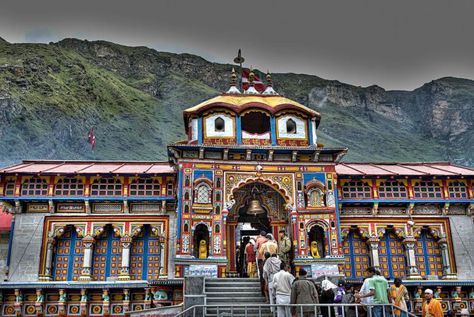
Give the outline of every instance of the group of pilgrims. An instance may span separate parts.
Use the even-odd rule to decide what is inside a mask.
[[[395,278],[392,285],[381,275],[380,271],[373,267],[369,267],[366,271],[367,275],[361,287],[357,289],[351,284],[339,279],[336,285],[326,278],[319,283],[315,283],[311,278],[307,278],[307,271],[301,267],[297,278],[292,274],[291,259],[292,244],[284,229],[280,230],[278,243],[272,234],[262,231],[256,239],[244,238],[244,249],[237,248],[237,265],[242,277],[259,278],[262,293],[268,304],[283,306],[276,306],[277,317],[308,316],[315,316],[315,312],[324,317],[354,317],[359,316],[386,317],[384,316],[407,317],[406,312],[411,310],[408,291],[399,278]],[[425,299],[422,309],[422,317],[444,317],[439,300],[433,298],[433,290],[425,289]],[[361,304],[357,305],[326,306],[322,305],[314,306],[309,305],[298,308],[294,306],[284,306],[290,304]],[[401,309],[391,309],[390,304]],[[273,305],[271,311],[275,310]]]

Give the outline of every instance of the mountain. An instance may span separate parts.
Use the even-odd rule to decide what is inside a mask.
[[[194,55],[165,53],[144,47],[128,47],[108,42],[65,39],[57,43],[43,44],[12,44],[0,40],[0,161],[4,165],[24,159],[99,159],[122,160],[166,160],[166,144],[185,138],[181,111],[227,89],[232,65],[212,63]],[[273,74],[275,90],[287,97],[298,101],[320,112],[323,117],[319,129],[319,142],[328,146],[346,146],[350,149],[345,161],[433,161],[448,160],[454,163],[474,166],[474,81],[447,77],[432,81],[413,91],[387,91],[377,86],[359,87],[304,74]],[[93,127],[97,140],[96,150],[92,152],[87,141],[88,130]]]

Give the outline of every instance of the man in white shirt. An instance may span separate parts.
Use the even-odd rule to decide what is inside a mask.
[[[291,303],[291,292],[292,284],[295,278],[289,271],[290,270],[290,266],[284,262],[281,262],[280,271],[274,275],[273,280],[273,291],[276,296],[276,304],[286,305]],[[277,306],[277,317],[291,317],[291,310],[289,306]]]

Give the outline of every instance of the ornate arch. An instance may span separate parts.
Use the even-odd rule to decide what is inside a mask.
[[[354,226],[349,225],[345,226],[341,226],[341,238],[345,240],[351,231],[358,233],[361,237],[362,238],[367,241],[370,237],[369,227]]]
[[[429,225],[421,225],[419,226],[415,225],[413,233],[415,238],[419,238],[420,237],[423,230],[426,229],[430,235],[432,235],[435,240],[440,240],[438,239],[443,238],[441,231],[441,228],[437,228]]]
[[[329,226],[327,222],[323,220],[312,220],[308,222],[305,227],[306,227],[306,231],[309,232],[314,226],[318,226],[322,228],[324,230],[328,230],[329,228]]]
[[[202,224],[203,225],[207,227],[209,233],[212,233],[212,228],[213,227],[209,226],[209,223],[201,221],[197,222],[196,222],[192,225],[191,230],[191,232],[194,232],[197,226]]]
[[[252,183],[260,183],[266,185],[270,187],[276,191],[281,194],[287,204],[294,204],[294,180],[292,174],[262,174],[259,176],[255,176],[255,174],[243,173],[232,173],[227,175],[226,174],[225,195],[226,201],[231,201],[235,192],[240,188],[244,186],[248,185]]]
[[[55,239],[60,238],[65,232],[67,227],[69,226],[74,228],[78,237],[83,238],[85,234],[86,230],[86,224],[82,224],[78,223],[74,224],[64,223],[53,223],[50,231],[48,236]]]
[[[386,233],[392,233],[400,240],[401,240],[405,239],[406,235],[405,228],[403,227],[395,226],[391,227],[385,226],[381,226],[377,228],[377,236],[378,238],[382,238]]]
[[[94,223],[92,226],[92,235],[94,238],[98,238],[102,236],[105,232],[105,228],[107,225],[111,225],[114,237],[123,237],[124,235],[124,226],[123,224],[113,223]]]

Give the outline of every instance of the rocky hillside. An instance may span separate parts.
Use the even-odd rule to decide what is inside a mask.
[[[127,47],[103,41],[94,42],[66,39],[57,43],[43,44],[13,44],[0,40],[0,156],[0,166],[24,159],[87,159],[154,160],[166,158],[166,144],[184,138],[182,110],[227,89],[229,73],[232,65],[214,64],[194,55],[165,53],[142,47]],[[443,78],[428,83],[413,91],[388,91],[376,86],[361,88],[308,75],[292,74],[274,74],[275,89],[287,97],[297,100],[323,114],[319,131],[320,142],[328,146],[346,146],[350,149],[345,161],[416,161],[449,160],[455,163],[474,166],[474,82],[466,79]],[[93,126],[97,139],[97,148],[92,152],[87,141],[87,132]]]

